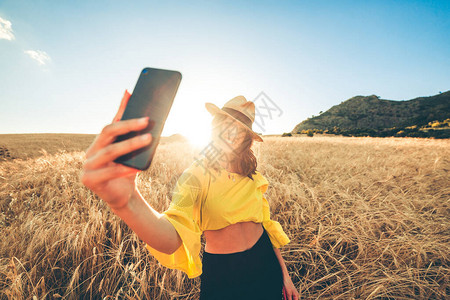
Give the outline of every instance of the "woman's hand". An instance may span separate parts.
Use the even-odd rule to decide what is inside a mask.
[[[283,278],[283,295],[285,300],[296,300],[300,299],[300,296],[291,279],[288,275]]]
[[[96,194],[108,204],[112,209],[118,209],[127,205],[130,198],[136,187],[135,179],[140,170],[122,165],[114,162],[115,159],[123,155],[148,145],[152,139],[151,134],[141,135],[117,143],[113,143],[117,136],[130,132],[144,129],[148,124],[148,118],[124,120],[120,121],[128,101],[131,95],[126,91],[123,97],[118,111],[111,124],[105,126],[101,132],[87,149],[85,155],[86,159],[83,165],[83,171],[81,177],[82,183]]]

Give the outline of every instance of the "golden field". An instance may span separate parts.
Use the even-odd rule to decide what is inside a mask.
[[[450,253],[450,140],[403,138],[357,138],[316,135],[312,137],[265,137],[264,143],[256,143],[254,150],[258,160],[258,170],[270,181],[266,197],[270,202],[272,219],[279,221],[292,242],[280,249],[302,299],[444,299],[449,297]],[[0,230],[0,299],[58,298],[71,299],[90,298],[115,299],[198,299],[200,278],[189,279],[183,272],[162,267],[146,250],[142,241],[97,197],[79,181],[85,151],[94,135],[37,134],[33,135],[0,135],[4,158],[0,157]],[[184,142],[174,142],[159,144],[151,169],[139,174],[138,183],[142,195],[160,213],[170,204],[170,193],[179,175],[201,151]]]

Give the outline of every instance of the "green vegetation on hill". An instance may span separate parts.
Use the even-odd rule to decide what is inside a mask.
[[[367,96],[356,96],[330,108],[329,110],[319,115],[308,119],[295,126],[291,133],[307,133],[308,130],[312,130],[316,133],[322,133],[339,134],[351,136],[372,136],[376,137],[397,136],[425,137],[444,138],[450,138],[450,91],[429,97],[421,97],[405,101],[384,100],[375,95]]]

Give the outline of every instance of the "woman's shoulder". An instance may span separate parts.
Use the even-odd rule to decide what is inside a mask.
[[[199,184],[203,184],[207,178],[208,167],[205,164],[204,160],[199,158],[193,160],[191,164],[184,170],[182,176],[186,178],[189,178],[191,182],[198,182]]]
[[[252,176],[257,180],[266,180],[265,176],[259,171],[257,170],[255,170],[255,174]]]
[[[256,187],[261,189],[262,193],[265,193],[267,190],[269,182],[268,181],[264,175],[260,172],[258,171],[254,171],[257,173],[253,176]]]

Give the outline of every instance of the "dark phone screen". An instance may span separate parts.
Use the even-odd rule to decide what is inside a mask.
[[[133,92],[127,104],[121,120],[125,120],[149,116],[149,125],[144,129],[140,131],[134,131],[117,137],[114,143],[118,142],[146,133],[152,133],[152,142],[147,146],[129,153],[117,158],[114,162],[123,164],[137,169],[144,170],[149,168],[159,142],[161,133],[170,110],[181,80],[181,73],[176,71],[151,68],[145,68],[141,72]]]

